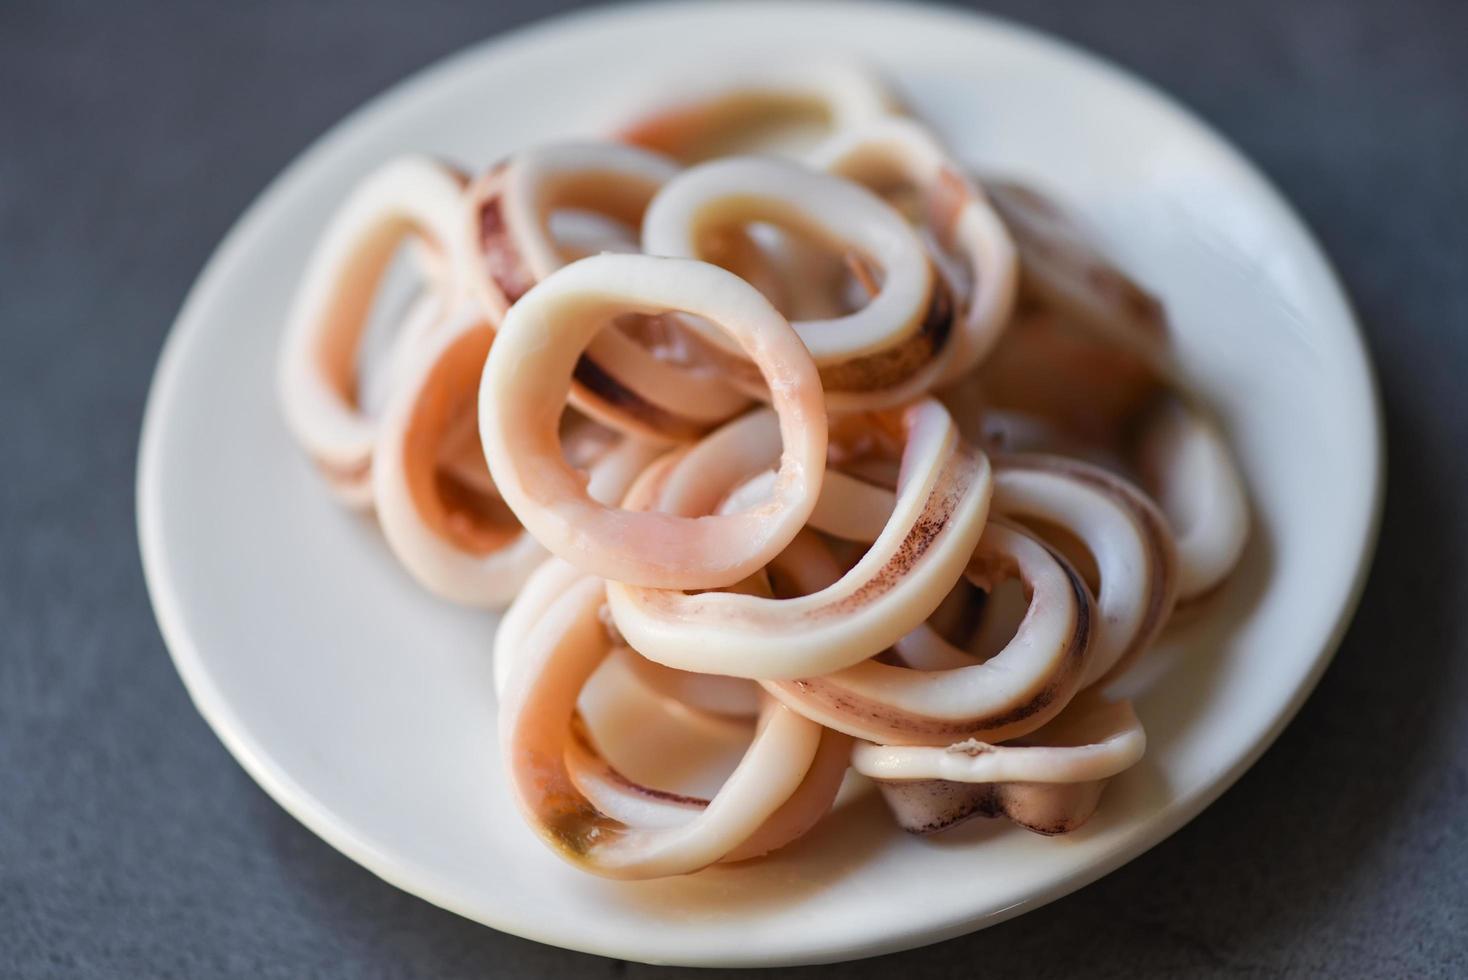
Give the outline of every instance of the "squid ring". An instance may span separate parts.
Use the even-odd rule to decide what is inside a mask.
[[[663,667],[624,647],[618,647],[614,655],[626,654],[623,658],[630,674],[648,690],[660,697],[675,701],[688,708],[731,719],[755,718],[761,709],[762,692],[758,685],[743,679],[690,673]],[[549,557],[531,574],[497,625],[493,653],[493,676],[496,699],[503,700],[517,662],[523,658],[525,636],[556,598],[584,575],[558,558]]]
[[[950,382],[972,369],[996,342],[1013,309],[1019,271],[1014,242],[982,190],[957,166],[931,133],[914,119],[893,116],[837,134],[815,151],[811,160],[816,167],[858,183],[886,198],[910,185],[920,197],[918,219],[932,234],[937,255],[958,255],[964,264],[955,276],[964,286],[953,291],[961,298],[959,316],[937,383]]]
[[[649,254],[710,259],[711,235],[749,222],[764,221],[799,230],[863,265],[874,265],[881,278],[868,302],[853,313],[828,319],[796,321],[792,324],[816,362],[832,410],[883,408],[908,402],[932,385],[953,324],[951,295],[937,276],[918,236],[900,214],[864,188],[790,162],[759,156],[720,159],[685,171],[667,183],[650,204],[643,222],[643,247]],[[713,357],[739,385],[756,392],[760,380],[732,340],[696,323],[690,323]]]
[[[445,480],[438,469],[441,449],[456,418],[472,408],[478,378],[494,333],[490,326],[474,316],[437,333],[428,349],[419,353],[382,420],[372,468],[372,482],[378,518],[389,546],[410,574],[430,591],[452,601],[492,607],[508,604],[533,569],[544,560],[544,551],[522,528],[508,520],[495,521],[478,515],[460,480]]]
[[[567,263],[565,252],[550,228],[551,215],[559,209],[579,209],[605,216],[636,231],[647,206],[659,188],[678,172],[677,166],[664,157],[629,146],[611,143],[562,143],[522,151],[477,179],[469,188],[472,235],[468,248],[480,273],[471,277],[470,288],[491,322],[501,323],[509,307],[536,283]],[[572,405],[604,424],[630,434],[663,441],[691,438],[738,412],[749,400],[709,372],[690,371],[661,359],[618,328],[599,331],[575,367],[570,398]]]
[[[897,103],[882,81],[860,65],[840,62],[750,65],[707,83],[701,76],[690,81],[694,89],[676,102],[621,126],[615,135],[622,141],[655,150],[687,163],[736,152],[756,152],[770,149],[758,137],[785,124],[814,116],[831,132],[897,111]]]
[[[670,667],[764,680],[816,676],[856,664],[880,652],[931,614],[961,574],[979,540],[988,511],[992,477],[987,457],[962,443],[946,410],[931,398],[905,409],[900,420],[905,442],[896,501],[885,527],[860,561],[835,583],[798,598],[774,599],[724,592],[685,593],[614,582],[608,584],[608,604],[617,628],[640,654]],[[708,459],[722,456],[707,446],[744,440],[773,445],[772,433],[759,438],[758,430],[771,428],[768,412],[755,412],[725,427],[677,457],[670,466],[650,469],[633,487],[624,503],[630,507],[655,507],[675,514],[710,513],[734,480],[707,471]],[[769,448],[764,462],[751,452],[746,473],[769,465]]]
[[[504,320],[484,367],[479,400],[480,433],[488,466],[507,504],[542,546],[585,571],[613,581],[666,589],[718,588],[739,581],[766,565],[803,527],[818,496],[825,463],[827,428],[820,384],[809,355],[784,319],[752,286],[718,267],[695,261],[609,254],[580,260],[550,275],[516,303]],[[707,319],[729,333],[766,374],[783,444],[774,499],[757,512],[699,519],[613,509],[591,500],[580,478],[561,458],[557,426],[577,359],[589,341],[611,318],[628,312],[656,314],[680,311]]]
[[[687,672],[669,668],[629,651],[625,661],[629,671],[643,687],[660,697],[675,701],[688,708],[727,718],[753,718],[759,714],[762,692],[758,685],[745,679]],[[495,636],[493,659],[495,697],[502,700],[517,662],[524,650],[523,638],[552,602],[584,574],[558,558],[550,557],[530,575],[499,623]]]
[[[437,271],[441,314],[454,308],[463,289],[458,228],[462,219],[464,177],[451,167],[426,158],[405,156],[382,166],[360,182],[334,214],[306,268],[287,319],[278,372],[280,395],[286,421],[294,436],[333,484],[344,488],[347,501],[370,501],[370,466],[377,425],[359,406],[357,356],[375,293],[401,241],[413,235],[433,253],[428,261]]]
[[[1139,761],[1145,751],[1146,735],[1129,701],[1109,702],[1089,691],[1074,698],[1058,716],[1021,740],[1000,745],[971,740],[945,746],[894,746],[860,743],[853,751],[852,764],[858,773],[879,780],[940,780],[970,783],[1029,782],[1038,783],[1063,783],[1082,782],[1114,776]]]
[[[396,334],[383,357],[382,373],[375,378],[369,374],[362,378],[357,395],[364,419],[374,419],[370,424],[381,427],[381,413],[397,391],[401,390],[418,351],[429,341],[443,321],[442,300],[431,290],[425,290],[413,299],[396,326]],[[364,512],[372,509],[374,501],[372,470],[369,460],[351,471],[337,472],[318,467],[334,495],[347,507]],[[371,406],[378,391],[382,394],[375,398],[383,407],[375,411]]]
[[[1044,521],[1074,533],[1091,551],[1101,569],[1097,603],[1098,620],[1081,688],[1117,675],[1151,644],[1171,613],[1176,595],[1177,555],[1165,518],[1145,495],[1128,482],[1095,465],[1055,456],[1037,454],[1001,457],[995,468],[993,514],[1023,523],[1028,519]],[[880,531],[886,516],[893,510],[894,496],[889,490],[829,469],[809,526],[844,540],[871,542]],[[924,624],[893,643],[905,666],[926,670],[950,669],[974,664],[973,656],[953,646]],[[728,510],[766,498],[774,474],[768,470],[738,487],[724,502]]]
[[[947,670],[921,671],[868,660],[836,672],[792,681],[765,681],[769,693],[813,720],[862,739],[886,744],[917,745],[947,744],[972,737],[998,742],[1033,731],[1057,715],[1074,694],[1085,669],[1094,616],[1090,596],[1078,574],[1044,544],[1017,528],[990,520],[965,574],[977,587],[991,589],[1000,579],[1015,575],[1024,583],[1031,604],[1012,641],[989,661]]]
[[[1075,535],[1089,549],[1101,573],[1096,599],[1098,621],[1081,687],[1086,687],[1110,676],[1116,676],[1150,645],[1170,616],[1176,597],[1177,555],[1164,517],[1145,495],[1126,481],[1094,465],[1055,456],[1003,456],[996,467],[994,512],[1021,523],[1034,519],[1058,526]]]
[[[767,701],[746,754],[716,796],[688,820],[674,827],[639,828],[598,810],[574,783],[566,765],[567,753],[576,746],[577,696],[612,646],[600,617],[605,585],[590,575],[575,583],[547,607],[521,641],[530,648],[511,676],[501,707],[501,745],[514,796],[531,827],[562,857],[585,870],[611,878],[634,879],[690,873],[722,859],[751,838],[798,791],[818,753],[823,729],[773,701]]]
[[[547,609],[569,589],[584,577],[584,573],[558,558],[549,555],[528,577],[496,627],[493,649],[493,684],[497,701],[503,703],[515,672],[524,659],[526,634],[540,621]]]
[[[452,601],[495,608],[509,603],[531,572],[545,559],[545,551],[506,512],[497,520],[476,515],[474,501],[464,490],[493,491],[493,485],[469,487],[465,477],[439,471],[440,451],[457,419],[473,418],[478,383],[495,331],[476,314],[442,330],[416,363],[383,419],[372,472],[379,521],[390,547],[407,569],[427,590]],[[638,440],[624,438],[591,460],[587,491],[593,499],[616,502],[657,450]],[[480,477],[488,483],[488,473],[479,462]],[[478,454],[477,438],[471,432],[473,451]]]
[[[1145,751],[1146,735],[1129,702],[1107,702],[1089,692],[1074,699],[1058,717],[1021,742],[999,745],[970,741],[944,747],[897,747],[861,744],[853,751],[853,768],[875,780],[899,824],[910,832],[924,834],[948,829],[974,816],[1004,816],[1034,832],[1050,835],[1072,831],[1089,819],[1108,780],[1138,762]]]
[[[1240,560],[1249,533],[1249,513],[1243,481],[1226,440],[1216,424],[1197,406],[1178,398],[1164,398],[1146,422],[1138,446],[1138,462],[1144,482],[1155,495],[1172,528],[1178,552],[1178,602],[1184,603],[1200,599],[1219,586]]]
[[[631,827],[646,829],[676,827],[709,807],[707,799],[662,791],[627,778],[596,752],[586,734],[579,731],[566,750],[566,768],[571,780],[596,810]],[[849,766],[852,750],[851,737],[824,728],[813,760],[798,788],[749,838],[721,858],[721,862],[735,862],[765,855],[802,836],[829,811]],[[613,651],[632,662],[643,659],[625,647]]]

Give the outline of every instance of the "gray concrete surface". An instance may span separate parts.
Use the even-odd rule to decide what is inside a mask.
[[[663,971],[549,949],[474,925],[392,889],[323,844],[265,797],[195,714],[167,658],[145,596],[134,535],[133,482],[138,426],[153,362],[183,295],[214,244],[263,185],[320,131],[364,99],[441,55],[565,5],[527,2],[83,3],[10,0],[0,4],[0,976],[167,977],[649,976]],[[809,971],[824,976],[1465,976],[1468,966],[1468,582],[1463,576],[1468,488],[1468,172],[1468,4],[1324,0],[1209,4],[999,0],[989,6],[1109,55],[1172,91],[1244,148],[1297,204],[1336,262],[1364,320],[1385,395],[1392,470],[1380,551],[1358,618],[1319,690],[1265,759],[1201,818],[1149,854],[1080,893],[979,935],[854,966]]]

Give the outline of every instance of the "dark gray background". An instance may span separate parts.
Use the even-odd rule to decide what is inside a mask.
[[[220,236],[265,183],[318,133],[361,101],[440,55],[565,5],[526,2],[56,3],[0,1],[0,850],[0,974],[27,976],[410,976],[500,973],[647,975],[662,971],[554,950],[489,931],[394,890],[314,838],[256,788],[196,715],[168,660],[146,600],[134,538],[133,479],[139,421],[154,359],[186,289]],[[1334,259],[1359,309],[1381,376],[1392,459],[1379,555],[1356,622],[1315,695],[1263,762],[1192,825],[1133,864],[1075,895],[988,931],[913,953],[812,973],[867,975],[1468,975],[1468,590],[1460,572],[1467,529],[1468,423],[1460,393],[1468,364],[1468,8],[1456,3],[1287,2],[1105,4],[1006,0],[989,6],[1110,56],[1174,92],[1244,148],[1297,204]]]

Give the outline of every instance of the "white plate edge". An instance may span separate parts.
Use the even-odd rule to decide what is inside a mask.
[[[1342,595],[1336,620],[1295,694],[1248,751],[1205,789],[1177,803],[1162,816],[1136,824],[1112,852],[1052,886],[1000,910],[939,927],[890,936],[864,945],[843,945],[792,956],[680,957],[675,961],[652,960],[634,946],[611,943],[576,945],[539,935],[534,928],[499,926],[484,921],[448,897],[451,890],[423,868],[403,863],[342,825],[311,793],[276,768],[247,735],[198,658],[184,626],[185,616],[165,576],[160,488],[157,483],[160,423],[190,332],[178,329],[205,300],[231,257],[255,231],[259,216],[307,161],[343,137],[357,120],[434,82],[439,74],[454,71],[462,60],[478,60],[502,45],[518,44],[569,24],[644,15],[663,7],[716,9],[729,6],[714,0],[645,0],[635,3],[565,13],[514,28],[439,58],[365,101],[316,138],[267,184],[230,228],[195,279],[164,342],[150,386],[141,429],[135,491],[140,550],[147,589],[165,644],[196,708],[240,765],[280,806],[334,848],[394,886],[466,918],[537,942],[620,959],[704,966],[767,966],[824,963],[869,957],[937,942],[990,926],[1074,892],[1160,844],[1214,802],[1251,768],[1293,719],[1330,664],[1358,606],[1376,550],[1385,495],[1385,441],[1380,395],[1361,325],[1337,273],[1313,232],[1265,175],[1228,140],[1185,105],[1143,77],[1065,39],[992,14],[890,0],[796,0],[801,8],[848,12],[855,6],[948,18],[960,23],[979,21],[994,31],[1056,48],[1151,95],[1216,147],[1280,222],[1307,243],[1344,320],[1351,326],[1349,367],[1367,396],[1373,474],[1357,563]],[[796,3],[750,0],[742,6],[788,8]]]

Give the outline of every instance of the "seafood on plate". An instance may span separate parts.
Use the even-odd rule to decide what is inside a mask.
[[[393,159],[348,189],[306,264],[282,342],[278,385],[289,431],[343,503],[374,515],[389,552],[421,587],[449,602],[503,611],[491,643],[500,734],[499,765],[527,823],[554,852],[593,875],[652,879],[821,844],[822,828],[846,794],[876,790],[902,830],[932,835],[982,815],[1046,836],[1080,831],[1104,805],[1104,787],[1144,757],[1143,709],[1115,692],[1180,609],[1197,609],[1226,584],[1249,539],[1248,493],[1223,428],[1175,354],[1164,301],[1107,257],[1103,241],[1048,192],[974,171],[869,68],[844,62],[817,61],[710,75],[588,137],[523,148],[469,172],[422,156]],[[718,762],[629,765],[615,718],[651,717],[670,751],[712,730],[739,750]],[[416,279],[407,301],[386,302],[397,265]],[[393,334],[372,366],[364,337],[382,328]],[[386,393],[377,405],[363,395],[370,380]]]

